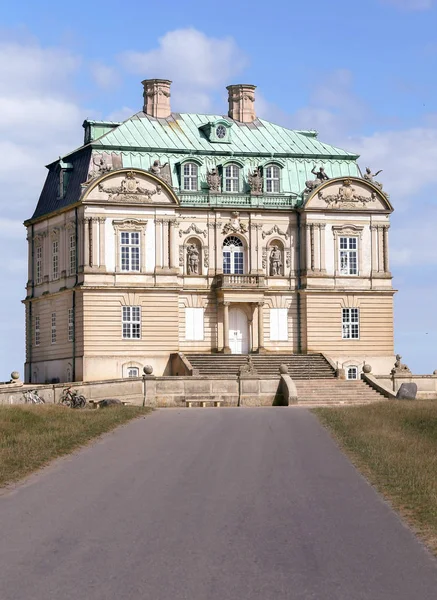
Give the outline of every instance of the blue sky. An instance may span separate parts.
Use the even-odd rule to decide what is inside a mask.
[[[184,1],[149,4],[130,0],[91,3],[78,0],[68,6],[51,0],[9,3],[3,10],[0,31],[0,250],[0,278],[4,282],[0,295],[0,380],[6,380],[13,369],[23,372],[24,350],[24,311],[20,302],[25,294],[27,252],[23,220],[31,216],[46,174],[44,165],[81,144],[84,118],[125,118],[142,108],[141,79],[153,77],[172,78],[172,108],[177,111],[226,113],[226,84],[251,83],[257,85],[257,111],[260,116],[291,128],[317,128],[320,139],[361,154],[360,165],[384,170],[380,176],[395,208],[390,233],[391,268],[394,275],[396,349],[415,373],[429,373],[437,368],[437,250],[437,202],[435,181],[437,176],[437,0],[365,0],[357,4],[344,0],[301,2],[272,0],[268,3]]]

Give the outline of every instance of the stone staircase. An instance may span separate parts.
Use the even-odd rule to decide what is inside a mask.
[[[309,407],[322,406],[360,405],[385,400],[384,396],[372,388],[363,380],[341,380],[336,378],[334,369],[321,353],[303,355],[281,354],[250,355],[252,363],[258,376],[271,378],[277,376],[279,381],[279,368],[282,363],[287,365],[289,374],[295,383],[298,395],[298,404]],[[198,370],[199,375],[223,377],[237,375],[241,366],[248,364],[248,355],[201,354],[197,353],[187,353],[186,356],[193,368]]]
[[[289,354],[268,354],[264,355],[252,354],[251,359],[258,375],[263,376],[279,376],[279,368],[281,364],[287,364],[289,373],[293,380],[310,379],[336,379],[334,370],[322,354],[293,355]],[[189,353],[185,354],[193,367],[199,371],[200,375],[237,375],[240,367],[248,363],[248,355],[202,354]]]
[[[301,380],[295,380],[298,397],[298,405],[303,405],[308,407],[323,406],[360,405],[372,403],[378,401],[385,400],[385,397],[371,387],[363,380],[342,380],[331,378],[327,379]]]

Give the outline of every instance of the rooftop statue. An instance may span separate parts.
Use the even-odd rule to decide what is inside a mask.
[[[370,167],[366,167],[366,171],[363,176],[363,180],[364,179],[370,183],[371,183],[377,187],[382,191],[383,185],[383,184],[374,180],[374,179],[378,174],[382,172],[382,170],[378,170],[376,173],[372,173]]]
[[[217,168],[214,167],[211,171],[208,171],[207,177],[207,181],[209,188],[211,192],[220,193],[221,189],[221,180]]]
[[[309,193],[311,192],[320,185],[326,180],[330,180],[325,171],[323,167],[319,167],[319,171],[316,171],[316,165],[314,165],[311,172],[317,177],[313,180],[308,180],[305,182],[306,186],[304,193]]]
[[[257,168],[252,172],[254,173],[249,173],[248,177],[248,181],[251,191],[252,194],[261,194],[262,192],[262,179],[261,174],[259,168]]]

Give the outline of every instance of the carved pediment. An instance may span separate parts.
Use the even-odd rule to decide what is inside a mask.
[[[125,169],[118,171],[113,171],[100,178],[89,187],[85,193],[84,198],[90,201],[99,201],[115,203],[154,204],[176,204],[177,200],[171,189],[163,180],[159,179],[153,174],[140,170],[132,170]]]
[[[372,183],[362,179],[350,177],[351,178],[341,178],[331,179],[314,189],[308,197],[305,204],[305,209],[353,210],[366,210],[375,211],[382,210],[391,212],[393,210],[389,202],[386,194]]]

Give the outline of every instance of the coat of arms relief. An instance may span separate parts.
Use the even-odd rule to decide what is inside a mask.
[[[154,185],[154,188],[145,187],[137,177],[135,171],[128,171],[118,186],[106,186],[104,181],[98,184],[98,188],[100,192],[108,194],[108,201],[129,202],[143,202],[150,201],[154,195],[160,196],[163,188],[159,185]]]
[[[369,195],[363,195],[357,192],[356,188],[352,186],[352,180],[346,178],[336,194],[325,194],[323,190],[318,191],[318,198],[322,200],[330,207],[335,207],[340,206],[343,208],[358,208],[366,206],[366,204],[375,200],[377,195],[373,192]]]

